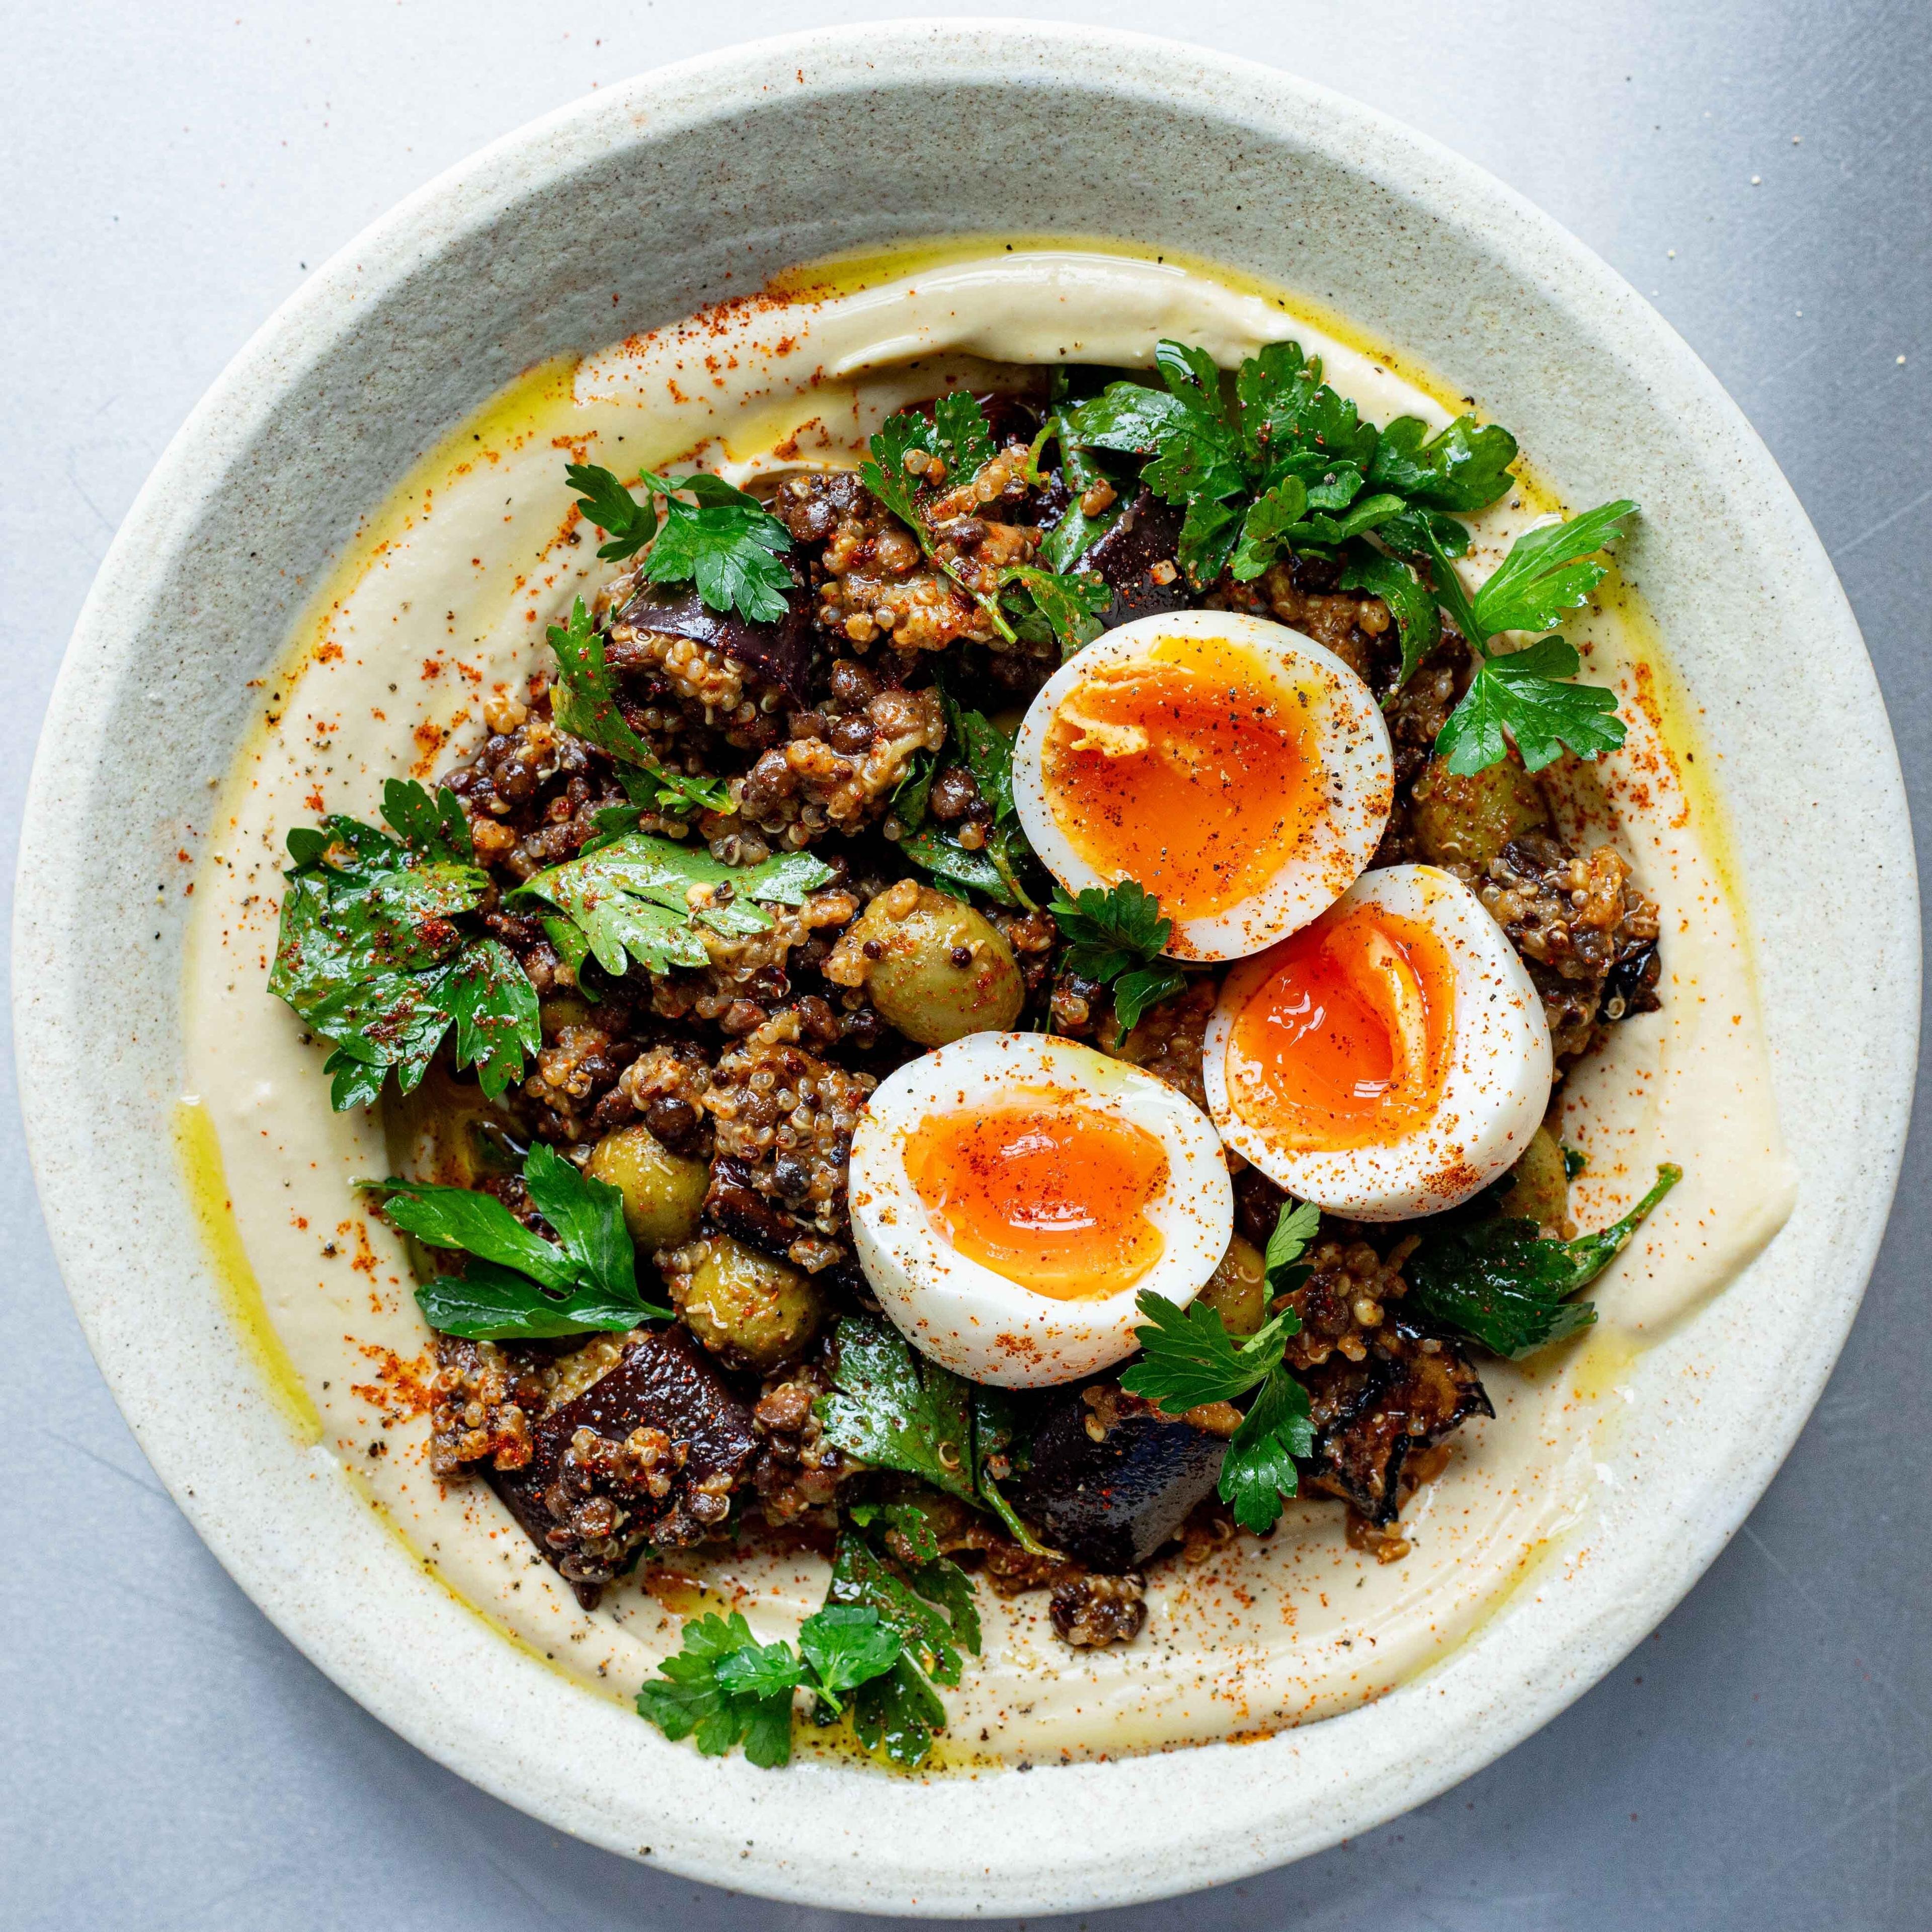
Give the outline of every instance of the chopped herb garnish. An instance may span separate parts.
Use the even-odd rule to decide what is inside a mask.
[[[638,479],[647,494],[640,503],[614,474],[596,465],[570,464],[566,475],[584,514],[610,536],[597,554],[608,560],[624,560],[650,544],[642,574],[652,584],[693,582],[705,604],[721,611],[734,609],[748,621],[771,622],[784,618],[795,585],[790,568],[780,560],[792,543],[786,528],[752,496],[707,472],[668,478],[644,470]]]
[[[1114,988],[1115,1018],[1122,1037],[1131,1033],[1147,1009],[1184,988],[1186,980],[1179,968],[1159,958],[1172,934],[1172,920],[1161,915],[1155,897],[1130,879],[1106,889],[1084,888],[1072,902],[1058,891],[1048,907],[1070,945],[1064,960],[1069,970]]]
[[[1517,1360],[1592,1324],[1597,1318],[1594,1304],[1568,1299],[1594,1280],[1628,1243],[1639,1226],[1682,1177],[1682,1169],[1666,1164],[1658,1169],[1657,1182],[1628,1214],[1600,1232],[1565,1242],[1543,1238],[1534,1220],[1478,1214],[1425,1223],[1421,1242],[1404,1267],[1410,1285],[1407,1305],[1464,1332],[1498,1356]]]
[[[1468,596],[1435,534],[1425,530],[1419,539],[1431,562],[1436,596],[1479,658],[1478,672],[1436,740],[1436,750],[1451,772],[1467,776],[1504,759],[1512,737],[1528,770],[1540,770],[1565,751],[1591,759],[1623,743],[1626,728],[1616,715],[1616,694],[1601,687],[1568,682],[1581,668],[1575,647],[1560,636],[1547,636],[1516,652],[1495,652],[1491,640],[1504,632],[1547,630],[1564,613],[1582,606],[1604,576],[1606,567],[1594,560],[1637,506],[1621,499],[1570,520],[1526,532],[1472,600]]]
[[[825,862],[803,853],[778,854],[754,866],[735,868],[712,858],[707,850],[640,832],[622,836],[532,878],[510,896],[542,899],[568,916],[584,934],[590,954],[606,973],[620,977],[634,962],[658,974],[674,966],[702,968],[710,961],[698,926],[734,938],[770,930],[773,918],[757,902],[796,905],[834,875]]]
[[[1270,1528],[1280,1516],[1282,1498],[1298,1492],[1297,1460],[1312,1454],[1313,1432],[1307,1390],[1282,1365],[1286,1343],[1301,1327],[1293,1309],[1283,1307],[1254,1335],[1238,1346],[1228,1334],[1220,1313],[1198,1300],[1184,1310],[1162,1296],[1144,1291],[1136,1304],[1148,1324],[1136,1330],[1143,1357],[1120,1376],[1122,1389],[1155,1402],[1165,1414],[1178,1417],[1204,1404],[1233,1400],[1259,1388],[1226,1452],[1218,1487],[1240,1524],[1258,1533]],[[1285,1205],[1267,1250],[1269,1290],[1277,1294],[1306,1276],[1298,1261],[1319,1221],[1318,1210]]]
[[[536,991],[508,949],[464,922],[493,890],[488,874],[478,866],[460,802],[447,789],[432,797],[419,784],[390,779],[383,788],[383,817],[398,836],[340,815],[287,835],[291,856],[269,988],[334,1048],[326,1064],[336,1110],[376,1104],[390,1068],[405,1094],[418,1084],[438,1046],[454,1027],[457,1065],[475,1066],[486,1096],[500,1096],[542,1043]]]
[[[722,1756],[742,1743],[749,1762],[772,1768],[790,1762],[795,1693],[809,1693],[827,1721],[842,1713],[844,1698],[854,1689],[892,1670],[902,1658],[901,1636],[869,1604],[829,1606],[803,1622],[796,1648],[783,1642],[759,1645],[740,1612],[686,1622],[680,1650],[658,1666],[662,1679],[647,1682],[637,1694],[637,1711],[674,1742],[692,1736],[701,1754]]]
[[[1112,603],[1114,592],[1095,572],[1058,573],[1033,566],[1009,566],[1001,574],[1004,602],[1018,636],[1028,642],[1058,643],[1064,661],[1102,633],[1101,620]]]
[[[602,644],[582,598],[575,598],[567,624],[548,627],[548,638],[558,661],[560,680],[552,694],[552,716],[558,727],[604,751],[624,766],[636,769],[622,774],[626,790],[639,804],[682,814],[701,811],[728,814],[733,808],[729,787],[724,781],[689,776],[666,767],[622,716],[615,680],[607,668]],[[629,825],[634,827],[637,814],[628,812]]]
[[[1465,416],[1432,440],[1419,418],[1400,418],[1382,431],[1361,421],[1354,405],[1322,382],[1322,364],[1291,342],[1270,344],[1242,364],[1228,398],[1220,372],[1204,350],[1166,340],[1156,345],[1156,366],[1167,389],[1122,381],[1064,415],[1062,442],[1147,457],[1141,480],[1168,502],[1186,508],[1178,558],[1196,588],[1204,588],[1227,569],[1243,581],[1259,577],[1286,550],[1328,554],[1404,515],[1429,518],[1447,509],[1478,509],[1505,492],[1516,446],[1508,432]],[[1391,557],[1384,572],[1404,647],[1404,676],[1424,654],[1429,619],[1419,613],[1407,564]]]
[[[598,1330],[625,1330],[650,1320],[668,1320],[671,1310],[643,1301],[636,1283],[634,1245],[625,1225],[622,1194],[616,1187],[586,1175],[550,1148],[539,1143],[530,1149],[522,1174],[532,1204],[555,1233],[550,1240],[527,1228],[495,1196],[476,1190],[394,1179],[368,1184],[386,1193],[382,1213],[392,1226],[433,1249],[460,1252],[470,1258],[462,1275],[440,1275],[416,1291],[424,1318],[438,1330],[472,1340],[538,1339]]]

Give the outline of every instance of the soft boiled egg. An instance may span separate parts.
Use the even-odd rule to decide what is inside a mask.
[[[1448,872],[1424,864],[1371,871],[1318,920],[1228,975],[1204,1039],[1203,1072],[1211,1112],[1226,1142],[1294,1196],[1361,1220],[1392,1220],[1432,1214],[1469,1198],[1516,1162],[1549,1106],[1553,1065],[1549,1030],[1539,995],[1504,933],[1472,890]]]
[[[1161,1079],[1070,1040],[1030,1033],[976,1033],[935,1049],[894,1072],[872,1095],[853,1138],[848,1199],[857,1256],[884,1311],[914,1347],[947,1369],[977,1382],[1008,1387],[1052,1386],[1096,1372],[1134,1350],[1137,1294],[1150,1291],[1185,1306],[1208,1280],[1230,1244],[1232,1189],[1213,1126],[1184,1096]]]
[[[1285,626],[1242,614],[1195,609],[1139,619],[1078,650],[1046,683],[1028,708],[1012,760],[1014,805],[1035,853],[1069,892],[1132,879],[1154,895],[1174,925],[1168,952],[1182,959],[1219,960],[1246,956],[1305,924],[1343,892],[1370,862],[1390,814],[1394,789],[1390,744],[1379,708],[1364,682],[1333,652]]]

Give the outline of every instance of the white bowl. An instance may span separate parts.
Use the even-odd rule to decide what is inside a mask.
[[[1762,1492],[1821,1390],[1876,1253],[1897,1172],[1915,1059],[1919,943],[1912,856],[1897,762],[1870,664],[1821,546],[1770,457],[1706,370],[1634,292],[1546,219],[1465,161],[1361,106],[1280,74],[1166,42],[1081,28],[956,22],[854,28],[739,50],[607,89],[494,146],[412,197],[314,277],[241,354],[179,434],[128,518],[84,610],[56,690],[26,814],[16,940],[16,1022],[29,1138],[55,1244],[95,1354],[155,1468],[232,1574],[309,1658],[403,1736],[482,1786],[566,1831],[694,1876],[805,1903],[933,1913],[1047,1912],[1145,1899],[1236,1877],[1318,1850],[1435,1795],[1504,1751],[1600,1678],[1688,1590]],[[673,318],[795,260],[932,233],[998,230],[1048,215],[1060,232],[1125,236],[1250,268],[1329,302],[1481,398],[1573,501],[1633,494],[1648,514],[1628,551],[1721,760],[1799,1205],[1746,1274],[1631,1370],[1640,1418],[1617,1447],[1586,1561],[1526,1588],[1429,1675],[1353,1713],[1244,1746],[929,1783],[810,1763],[781,1774],[692,1756],[503,1641],[428,1577],[322,1450],[297,1448],[183,1196],[169,1126],[180,1075],[181,900],[154,895],[177,846],[194,844],[250,709],[247,682],[270,665],[317,572],[436,436],[538,360]]]

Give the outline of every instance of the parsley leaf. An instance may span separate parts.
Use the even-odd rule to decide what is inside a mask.
[[[1502,760],[1513,736],[1528,770],[1542,770],[1566,750],[1590,759],[1622,745],[1626,735],[1613,693],[1601,687],[1569,683],[1581,668],[1575,648],[1561,637],[1548,636],[1521,650],[1502,653],[1491,650],[1491,638],[1504,631],[1544,629],[1586,601],[1606,572],[1593,558],[1637,506],[1622,499],[1563,524],[1541,526],[1518,538],[1502,563],[1471,600],[1433,532],[1423,528],[1418,538],[1430,556],[1436,595],[1479,658],[1478,673],[1437,738],[1436,748],[1452,772],[1467,776]]]
[[[494,1100],[515,1079],[541,1040],[536,990],[508,950],[460,922],[493,890],[488,874],[477,866],[460,802],[446,789],[433,799],[418,784],[391,779],[384,787],[384,816],[399,837],[339,814],[287,835],[291,856],[268,988],[334,1048],[326,1062],[336,1110],[376,1103],[392,1067],[404,1094],[418,1084],[442,1040],[454,1027],[458,1065],[476,1066],[485,1094]]]
[[[1161,915],[1156,897],[1132,880],[1124,880],[1108,890],[1083,888],[1073,902],[1057,891],[1048,908],[1070,944],[1065,962],[1072,972],[1105,982],[1160,956],[1172,934],[1172,920]]]
[[[1618,532],[1618,526],[1637,510],[1634,502],[1621,499],[1579,515],[1569,521],[1533,528],[1517,538],[1502,563],[1484,584],[1474,600],[1473,616],[1484,638],[1508,631],[1547,631],[1557,624],[1563,614],[1582,607],[1606,574],[1606,566],[1592,560]]]
[[[1177,1417],[1204,1404],[1232,1400],[1262,1383],[1280,1362],[1286,1340],[1300,1330],[1299,1318],[1286,1309],[1239,1346],[1228,1336],[1219,1311],[1197,1300],[1184,1310],[1163,1296],[1144,1290],[1136,1304],[1148,1324],[1136,1330],[1143,1356],[1120,1377],[1122,1389],[1156,1402],[1164,1413]]]
[[[1229,1337],[1220,1312],[1197,1301],[1185,1310],[1153,1292],[1143,1292],[1136,1304],[1148,1324],[1136,1330],[1144,1355],[1120,1378],[1123,1390],[1156,1402],[1164,1414],[1178,1417],[1207,1403],[1232,1400],[1258,1385],[1259,1391],[1226,1448],[1218,1491],[1243,1526],[1258,1532],[1270,1528],[1280,1515],[1281,1498],[1298,1492],[1296,1460],[1312,1453],[1313,1437],[1308,1393],[1282,1364],[1286,1342],[1301,1326],[1293,1310],[1284,1308],[1239,1346]],[[1298,1259],[1318,1226],[1319,1209],[1304,1204],[1284,1207],[1266,1250],[1267,1280],[1271,1297],[1291,1290],[1306,1277]]]
[[[1279,1366],[1270,1374],[1228,1444],[1219,1482],[1219,1492],[1241,1526],[1259,1534],[1271,1528],[1280,1516],[1282,1498],[1297,1494],[1299,1479],[1295,1460],[1312,1454],[1314,1435],[1308,1390],[1292,1376]]]
[[[596,526],[608,532],[609,540],[598,548],[597,555],[605,560],[620,561],[635,554],[656,533],[658,519],[649,498],[640,504],[615,474],[600,466],[573,463],[566,466],[566,483],[578,496],[578,508]]]
[[[1156,899],[1135,881],[1127,879],[1107,890],[1083,888],[1072,902],[1058,891],[1048,907],[1064,936],[1072,942],[1064,958],[1070,971],[1114,987],[1115,1019],[1123,1037],[1131,1032],[1148,1008],[1185,988],[1185,976],[1172,964],[1156,962],[1172,932],[1172,921],[1160,915]]]
[[[843,1452],[872,1466],[912,1474],[968,1503],[978,1502],[971,1444],[970,1384],[928,1360],[916,1357],[897,1330],[879,1317],[850,1316],[841,1318],[836,1330],[838,1363],[832,1389],[814,1405],[827,1440]]]
[[[1072,572],[1078,560],[1124,514],[1132,500],[1132,492],[1119,493],[1107,508],[1090,517],[1082,507],[1082,498],[1097,484],[1112,482],[1090,460],[1070,431],[1064,416],[1057,413],[1049,417],[1042,431],[1042,442],[1050,437],[1059,444],[1062,472],[1074,500],[1043,538],[1037,556],[1040,566],[1058,574]]]
[[[382,1211],[392,1226],[434,1249],[460,1252],[472,1258],[461,1276],[440,1276],[417,1290],[418,1304],[432,1328],[473,1340],[549,1337],[602,1330],[628,1330],[647,1320],[670,1319],[670,1310],[644,1302],[636,1282],[634,1245],[626,1227],[621,1191],[580,1172],[574,1165],[539,1142],[529,1152],[522,1174],[532,1204],[556,1233],[552,1241],[528,1228],[495,1196],[480,1190],[394,1179],[370,1184],[387,1194]]]
[[[922,1762],[929,1753],[932,1732],[945,1727],[947,1713],[934,1684],[957,1684],[964,1665],[961,1648],[977,1653],[980,1636],[970,1577],[943,1559],[902,1576],[874,1554],[861,1538],[849,1533],[841,1535],[836,1550],[826,1606],[870,1607],[899,1640],[902,1651],[889,1670],[860,1686],[854,1700],[854,1730],[866,1748],[908,1768]]]
[[[1535,1222],[1508,1216],[1458,1217],[1444,1225],[1432,1224],[1405,1267],[1410,1286],[1408,1305],[1462,1330],[1499,1357],[1517,1360],[1594,1323],[1594,1306],[1567,1299],[1592,1282],[1625,1246],[1643,1220],[1681,1178],[1681,1169],[1667,1164],[1659,1168],[1656,1184],[1626,1216],[1600,1232],[1566,1242],[1544,1239]]]
[[[1484,660],[1437,738],[1436,749],[1452,773],[1467,776],[1501,761],[1508,754],[1504,727],[1514,739],[1527,771],[1545,768],[1566,749],[1588,759],[1622,745],[1626,730],[1617,716],[1616,694],[1603,687],[1570,682],[1581,668],[1578,653],[1565,639],[1552,635],[1521,651]]]
[[[603,646],[582,598],[575,598],[566,625],[549,626],[547,637],[558,661],[559,681],[552,694],[552,715],[559,728],[605,752],[624,765],[634,767],[656,783],[633,790],[630,773],[624,775],[626,789],[638,802],[682,814],[696,811],[728,812],[733,808],[728,785],[722,780],[694,777],[667,768],[622,716],[615,681],[606,667]]]
[[[644,470],[638,479],[651,497],[662,500],[662,517],[650,500],[640,506],[616,476],[596,465],[567,465],[566,479],[580,494],[579,508],[612,538],[599,548],[598,556],[611,560],[628,557],[650,543],[642,574],[651,583],[693,582],[705,604],[720,611],[735,609],[749,622],[777,622],[787,614],[795,584],[790,567],[779,560],[792,544],[786,528],[753,497],[714,476],[700,472],[669,479]]]
[[[1508,472],[1519,452],[1515,437],[1498,425],[1478,426],[1472,416],[1463,415],[1433,438],[1427,438],[1427,427],[1419,418],[1406,417],[1391,422],[1382,431],[1366,472],[1370,484],[1399,494],[1413,505],[1444,511],[1468,512],[1483,508],[1507,492],[1515,480]]]
[[[652,1679],[639,1689],[637,1711],[674,1742],[692,1736],[701,1754],[722,1756],[741,1742],[751,1762],[772,1768],[790,1761],[793,1690],[799,1681],[797,1660],[785,1646],[757,1646],[742,1614],[734,1612],[726,1619],[712,1614],[683,1624],[682,1648],[658,1666],[662,1681]],[[770,1657],[775,1651],[787,1660],[783,1665]]]
[[[1402,656],[1395,687],[1399,690],[1439,640],[1441,626],[1436,600],[1412,563],[1358,540],[1348,545],[1340,584],[1342,590],[1365,589],[1386,604],[1396,625]]]
[[[1058,573],[1034,566],[1016,565],[1002,571],[1003,602],[1012,616],[1017,634],[1028,641],[1058,643],[1064,662],[1102,633],[1101,620],[1112,604],[1114,592],[1095,572]]]
[[[891,1669],[898,1659],[903,1645],[897,1631],[884,1622],[876,1609],[868,1604],[830,1604],[804,1621],[799,1634],[799,1647],[817,1679],[811,1688],[834,1700]]]
[[[698,926],[729,936],[744,936],[769,930],[774,922],[755,901],[796,905],[833,876],[825,862],[803,853],[777,854],[754,866],[735,868],[712,858],[707,850],[638,831],[587,850],[578,858],[536,874],[510,896],[512,899],[542,898],[565,914],[584,932],[590,955],[608,974],[621,977],[633,962],[658,974],[674,966],[703,968],[710,959]]]

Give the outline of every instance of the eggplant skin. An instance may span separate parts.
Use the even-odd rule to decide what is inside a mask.
[[[1141,617],[1187,608],[1192,601],[1185,577],[1175,561],[1184,512],[1156,498],[1150,490],[1142,486],[1129,508],[1076,560],[1076,569],[1095,572],[1115,593],[1111,606],[1100,618],[1103,629],[1110,629]],[[1166,584],[1157,583],[1148,574],[1152,567],[1162,562],[1171,566],[1174,573]]]
[[[1038,1526],[1047,1540],[1094,1570],[1114,1575],[1138,1568],[1177,1533],[1188,1514],[1216,1487],[1226,1447],[1223,1438],[1161,1414],[1154,1405],[1121,1392],[1112,1382],[1100,1382],[1057,1394],[1040,1414],[1034,1427],[1028,1468],[1010,1486],[1011,1498],[1019,1512]]]
[[[1313,1456],[1300,1466],[1304,1489],[1337,1496],[1374,1527],[1385,1528],[1396,1520],[1401,1505],[1404,1462],[1412,1452],[1439,1442],[1473,1416],[1493,1416],[1494,1410],[1472,1363],[1454,1341],[1398,1316],[1379,1327],[1366,1358],[1358,1364],[1336,1354],[1321,1366],[1297,1372],[1310,1391],[1312,1416],[1316,1430]]]
[[[785,691],[802,707],[809,704],[812,650],[810,602],[795,564],[790,566],[794,582],[786,617],[773,622],[750,622],[734,610],[717,611],[704,603],[694,585],[645,585],[625,603],[614,620],[636,631],[680,638],[712,649]]]
[[[516,1471],[487,1471],[488,1480],[540,1551],[572,1585],[584,1608],[595,1608],[605,1582],[629,1566],[646,1540],[664,1547],[691,1544],[715,1533],[728,1508],[728,1494],[746,1475],[759,1448],[749,1409],[734,1395],[686,1329],[638,1331],[615,1365],[580,1394],[547,1412],[533,1428],[531,1460]],[[671,1480],[656,1494],[635,1458],[623,1455],[635,1432],[658,1432],[684,1452],[681,1463],[658,1462]],[[582,1507],[600,1498],[614,1504],[618,1520],[608,1528]],[[602,1440],[580,1444],[580,1431]]]

